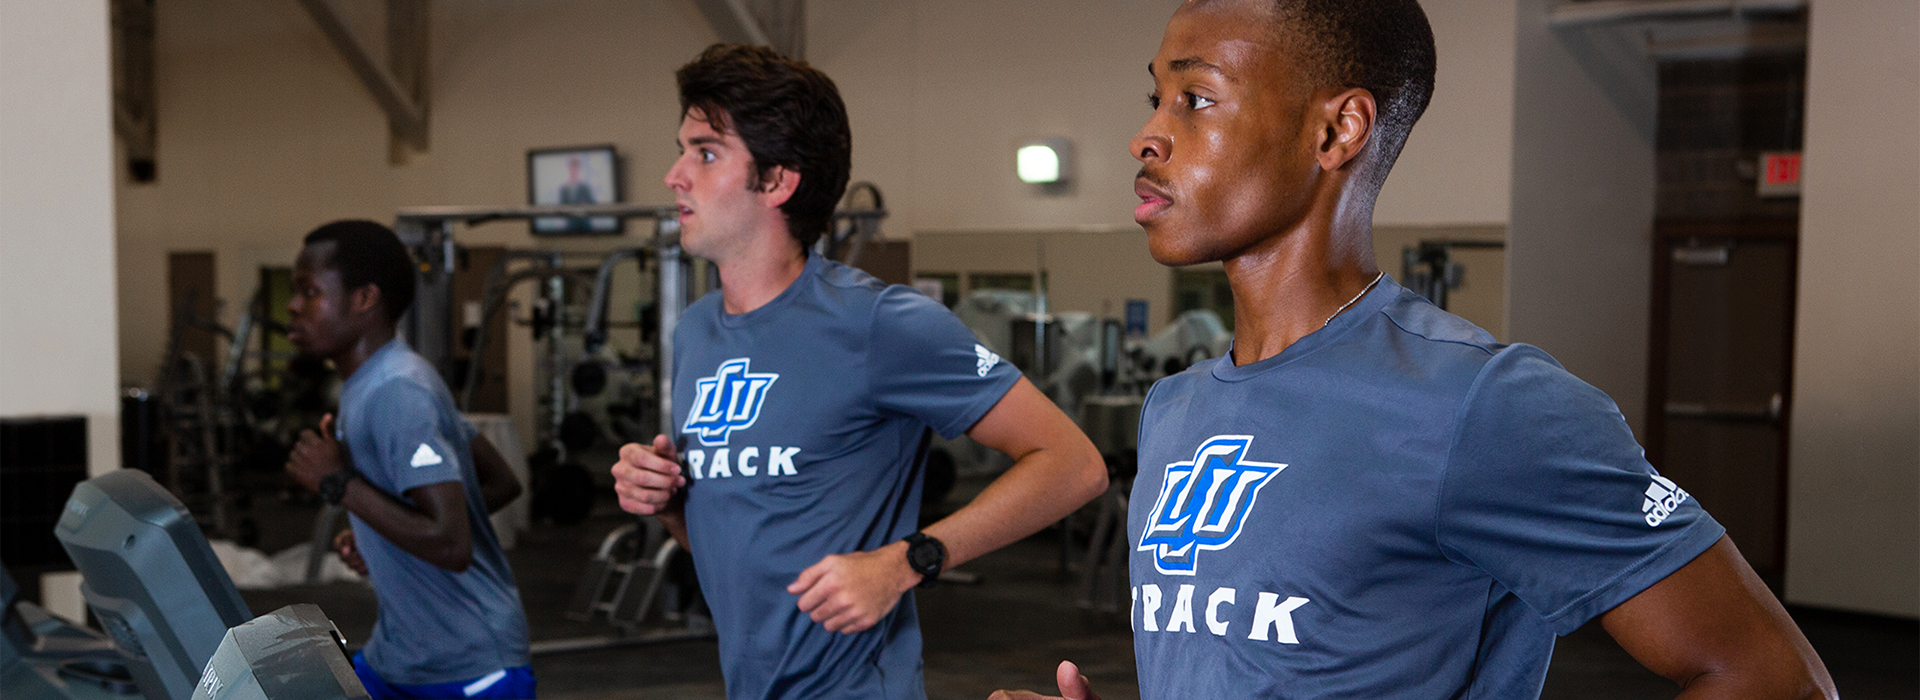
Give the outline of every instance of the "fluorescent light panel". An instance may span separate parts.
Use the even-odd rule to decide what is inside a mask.
[[[1059,182],[1061,178],[1061,156],[1050,143],[1035,143],[1021,146],[1017,152],[1017,172],[1021,181],[1029,183],[1052,183]]]

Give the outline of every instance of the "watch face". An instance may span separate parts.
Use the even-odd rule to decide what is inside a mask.
[[[336,505],[343,499],[346,489],[347,483],[353,476],[346,472],[336,472],[322,478],[318,486],[319,495],[328,503]]]
[[[943,557],[942,547],[936,542],[930,539],[923,539],[913,543],[909,549],[908,556],[910,565],[915,569],[924,573],[937,569],[941,565]]]

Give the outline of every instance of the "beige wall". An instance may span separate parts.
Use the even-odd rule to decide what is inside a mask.
[[[79,414],[89,419],[89,472],[94,475],[119,467],[115,307],[114,246],[109,54],[106,0],[55,2],[0,0],[0,145],[0,300],[0,413],[0,417]]]
[[[1505,225],[1509,218],[1511,188],[1515,65],[1515,2],[1490,0],[1426,0],[1422,3],[1435,35],[1437,58],[1436,88],[1432,102],[1415,129],[1382,192],[1374,213],[1377,224],[1428,226],[1439,224]],[[1397,275],[1397,262],[1390,270]]]
[[[1920,295],[1915,284],[1920,257],[1920,6],[1909,0],[1818,2],[1811,11],[1807,122],[1789,495],[1787,596],[1796,602],[1911,617],[1920,616]]]
[[[1126,143],[1148,114],[1144,96],[1152,89],[1144,68],[1157,49],[1162,28],[1176,3],[1160,0],[972,0],[964,3],[929,0],[810,0],[808,58],[835,78],[849,103],[856,141],[853,177],[878,181],[896,215],[886,223],[889,231],[1035,229],[1131,225],[1132,179],[1139,164],[1128,155]],[[1078,181],[1070,195],[1044,196],[1015,178],[1012,155],[1022,138],[1064,136],[1073,141]]]
[[[1654,177],[1654,66],[1634,49],[1621,56],[1605,31],[1556,31],[1546,27],[1546,11],[1558,0],[1519,0],[1516,21],[1512,196],[1508,254],[1508,341],[1535,344],[1553,355],[1571,372],[1612,396],[1636,434],[1642,430],[1645,396]]]

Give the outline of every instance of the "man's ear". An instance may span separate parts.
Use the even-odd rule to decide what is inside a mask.
[[[346,299],[349,310],[355,315],[377,310],[383,303],[383,298],[379,286],[369,283],[348,291]]]
[[[785,204],[797,190],[801,177],[800,173],[785,166],[773,166],[763,171],[758,192],[762,204],[770,208],[776,208]]]
[[[1318,116],[1321,122],[1316,147],[1316,158],[1323,170],[1334,171],[1352,164],[1367,148],[1375,122],[1376,106],[1374,96],[1365,88],[1351,88],[1329,97],[1320,103]]]

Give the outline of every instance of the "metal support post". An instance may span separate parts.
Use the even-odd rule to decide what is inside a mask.
[[[676,435],[672,409],[673,403],[674,331],[688,303],[688,281],[689,263],[680,245],[679,238],[680,227],[677,219],[664,218],[657,221],[656,228],[658,296],[658,331],[656,335],[659,350],[656,354],[655,363],[657,395],[661,434]]]

